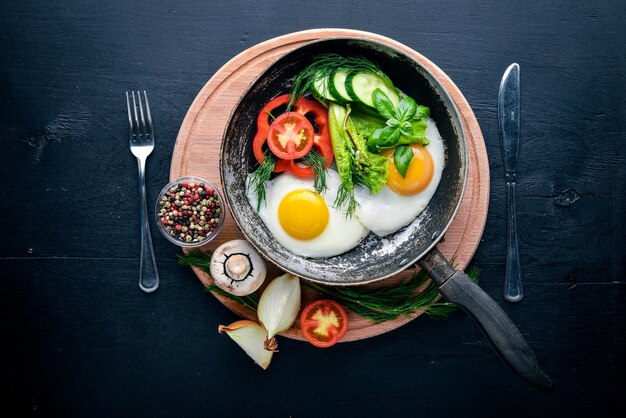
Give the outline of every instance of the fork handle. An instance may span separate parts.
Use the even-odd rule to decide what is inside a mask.
[[[508,205],[507,212],[508,223],[507,234],[507,246],[505,270],[505,279],[503,295],[508,302],[519,302],[523,297],[523,288],[521,278],[521,272],[517,234],[516,215],[516,183],[513,181],[507,181],[507,201]]]
[[[159,286],[159,279],[154,252],[152,242],[147,213],[146,187],[145,184],[145,159],[138,158],[139,178],[139,183],[141,199],[140,215],[141,235],[140,273],[139,282],[139,286],[145,293],[150,293],[156,290]]]

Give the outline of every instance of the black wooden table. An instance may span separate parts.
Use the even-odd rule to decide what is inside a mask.
[[[623,412],[626,387],[625,275],[626,271],[626,104],[626,8],[622,1],[477,1],[470,5],[452,1],[338,1],[326,2],[154,1],[75,1],[4,1],[0,10],[0,165],[4,182],[0,194],[0,308],[2,408],[13,416],[457,416],[615,416]],[[484,237],[472,264],[480,269],[480,284],[512,317],[557,385],[555,394],[544,394],[521,381],[498,359],[473,321],[461,311],[442,321],[424,317],[383,336],[321,350],[304,343],[284,339],[271,367],[263,373],[228,337],[216,334],[217,325],[235,320],[234,315],[206,293],[190,269],[176,265],[177,249],[152,229],[162,282],[157,293],[146,295],[137,288],[139,240],[137,169],[128,147],[124,91],[143,88],[150,92],[158,144],[148,163],[148,198],[151,203],[168,179],[170,158],[178,129],[196,93],[221,65],[244,49],[280,34],[317,27],[346,27],[380,33],[404,43],[430,58],[456,82],[471,104],[482,127],[490,159],[491,197]],[[518,187],[519,234],[526,298],[518,305],[501,300],[505,253],[505,189],[496,120],[496,93],[503,70],[514,60],[522,66],[523,137]]]

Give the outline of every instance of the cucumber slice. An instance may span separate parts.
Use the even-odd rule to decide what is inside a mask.
[[[345,84],[346,79],[350,73],[344,70],[337,70],[329,80],[329,89],[330,93],[334,96],[337,101],[342,102],[349,102],[353,100],[348,93],[346,89]]]
[[[374,106],[372,98],[372,94],[375,89],[380,88],[389,98],[394,105],[397,106],[400,100],[400,98],[395,87],[391,86],[382,78],[373,73],[365,72],[350,74],[346,79],[345,86],[348,93],[353,99],[373,108]]]
[[[311,86],[312,91],[314,95],[323,99],[334,101],[336,101],[336,99],[331,93],[329,89],[329,76],[325,75],[317,74]]]

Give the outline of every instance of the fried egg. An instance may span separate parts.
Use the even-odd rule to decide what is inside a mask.
[[[321,194],[315,192],[313,180],[296,176],[287,172],[281,174],[266,183],[266,197],[259,210],[258,215],[278,242],[293,253],[306,257],[329,257],[343,253],[357,246],[369,232],[355,217],[347,219],[341,211],[332,207],[341,181],[337,171],[328,168],[326,173],[328,190]],[[257,193],[248,187],[247,197],[252,207],[257,208]]]
[[[384,154],[389,160],[387,184],[375,195],[371,195],[367,188],[358,187],[355,193],[359,206],[356,210],[355,214],[359,221],[378,236],[383,237],[397,231],[410,223],[423,211],[434,194],[440,182],[445,162],[445,155],[444,144],[434,121],[428,117],[425,135],[431,142],[426,146],[412,145],[414,157],[410,164],[405,177],[401,175],[394,164],[393,155],[393,149],[388,151]]]

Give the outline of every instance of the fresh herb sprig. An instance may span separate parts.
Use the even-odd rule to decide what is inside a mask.
[[[372,94],[373,103],[376,109],[381,116],[386,119],[386,126],[375,130],[368,140],[368,147],[373,153],[385,149],[393,148],[398,145],[406,144],[419,143],[426,146],[429,142],[425,135],[425,122],[422,120],[429,116],[430,112],[428,107],[419,105],[410,97],[406,96],[401,99],[397,107],[393,103],[385,93],[380,89],[375,89]],[[418,124],[415,122],[423,122]]]
[[[455,311],[456,305],[449,302],[437,302],[439,294],[436,284],[431,280],[424,290],[417,292],[429,279],[428,275],[423,271],[414,274],[410,280],[392,287],[384,287],[376,289],[369,289],[361,287],[328,287],[305,281],[304,285],[332,298],[357,314],[376,323],[392,320],[400,316],[409,316],[419,310],[424,310],[429,316],[444,317]],[[478,269],[472,268],[467,272],[471,279],[476,281],[478,276]]]
[[[328,188],[326,178],[326,159],[322,156],[316,150],[312,149],[302,158],[303,162],[311,167],[313,171],[314,175],[314,187],[317,193],[321,193],[325,192]]]
[[[377,323],[392,320],[400,316],[409,316],[419,310],[425,309],[425,313],[434,317],[445,317],[452,313],[456,308],[455,304],[448,302],[437,302],[439,295],[436,284],[431,281],[424,290],[418,291],[429,279],[428,275],[421,271],[413,276],[410,280],[392,287],[386,287],[375,289],[369,289],[362,287],[339,287],[325,286],[306,281],[301,282],[306,286],[325,296],[329,297],[340,303],[348,309],[363,317]],[[211,254],[209,251],[193,250],[179,257],[179,264],[198,267],[208,274]],[[257,309],[259,296],[255,294],[239,297],[226,292],[214,285],[210,285],[206,287],[208,291],[213,291],[230,298],[253,310]],[[478,269],[472,268],[466,273],[475,283],[478,278]]]
[[[214,292],[229,298],[238,302],[249,309],[256,311],[258,307],[259,300],[259,296],[255,293],[245,296],[237,296],[225,291],[217,286],[213,284],[205,285],[205,290],[208,292]]]
[[[197,250],[192,250],[177,256],[179,265],[184,266],[195,267],[200,269],[210,276],[210,266],[212,254],[212,251],[204,251],[199,249]]]
[[[396,107],[385,93],[380,89],[375,89],[372,95],[374,105],[379,114],[386,119],[386,126],[376,129],[368,139],[368,149],[373,152],[396,147],[394,154],[394,162],[400,174],[404,177],[413,158],[413,154],[408,145],[416,142],[426,146],[429,142],[425,135],[426,124],[423,119],[429,116],[430,112],[429,107],[418,105],[411,97],[405,96]]]
[[[257,212],[261,209],[261,203],[265,200],[266,192],[265,183],[269,180],[276,164],[276,160],[269,150],[266,152],[263,160],[255,171],[250,174],[248,182],[248,190],[254,189],[257,195]]]

